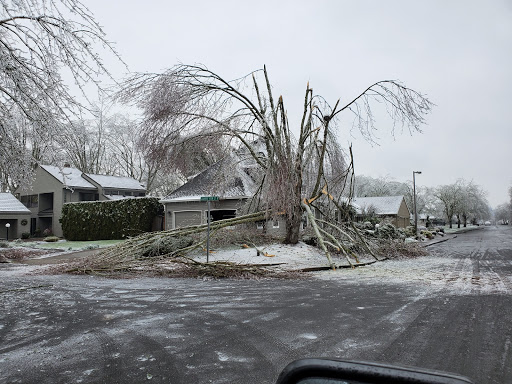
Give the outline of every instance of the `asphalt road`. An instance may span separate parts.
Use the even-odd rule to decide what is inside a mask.
[[[429,257],[412,260],[386,262],[354,270],[317,273],[314,278],[298,281],[211,281],[176,279],[149,279],[119,280],[66,276],[28,276],[21,274],[21,267],[0,265],[0,383],[272,383],[285,365],[295,359],[305,357],[330,357],[387,362],[450,371],[470,377],[476,383],[512,383],[512,226],[487,228],[459,235],[454,239],[428,248],[435,254]]]

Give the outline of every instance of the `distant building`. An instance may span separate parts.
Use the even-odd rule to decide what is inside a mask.
[[[140,182],[132,178],[127,177],[109,176],[83,173],[79,170],[68,166],[60,167],[45,165],[39,165],[35,171],[35,175],[30,192],[18,190],[16,194],[22,204],[30,210],[30,233],[35,235],[39,232],[50,231],[57,236],[63,236],[60,220],[63,205],[70,202],[103,201],[145,196],[147,190]]]
[[[376,216],[383,219],[387,219],[394,225],[399,228],[404,228],[410,225],[410,219],[411,213],[405,201],[404,196],[381,196],[377,197],[358,197],[353,199],[352,202],[356,210],[356,217],[364,218],[362,217],[370,212]]]

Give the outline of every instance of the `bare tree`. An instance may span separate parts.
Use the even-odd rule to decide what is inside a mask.
[[[500,221],[504,224],[511,221],[512,219],[512,208],[510,204],[509,203],[505,203],[497,206],[494,210],[494,217],[496,221]]]
[[[434,194],[441,202],[443,207],[443,211],[447,219],[450,228],[452,228],[453,217],[456,213],[458,209],[460,202],[460,195],[461,193],[460,186],[456,184],[446,185],[440,186],[435,189]]]
[[[221,135],[242,144],[263,172],[261,193],[268,192],[266,196],[260,196],[265,208],[284,215],[286,223],[286,243],[297,243],[303,210],[308,210],[308,205],[321,197],[334,202],[332,191],[336,190],[335,182],[339,183],[339,190],[345,186],[351,170],[349,165],[340,176],[334,173],[339,159],[334,150],[339,148],[334,135],[340,128],[338,116],[345,112],[354,114],[355,127],[369,139],[373,139],[373,133],[376,128],[371,106],[373,102],[383,102],[393,122],[393,133],[396,126],[405,127],[411,131],[419,131],[425,115],[430,111],[432,104],[426,97],[396,81],[390,80],[379,81],[369,86],[347,104],[341,105],[339,99],[332,107],[320,96],[314,94],[310,85],[306,86],[300,122],[294,131],[299,135],[294,137],[287,115],[283,96],[275,98],[266,68],[253,72],[246,76],[229,81],[203,66],[179,65],[161,74],[139,74],[128,80],[121,95],[122,100],[135,102],[142,108],[146,134],[149,142],[158,142],[162,146],[174,146],[183,137],[197,137]]]
[[[490,214],[489,207],[486,197],[486,192],[479,186],[472,182],[468,182],[463,179],[459,179],[456,183],[448,185],[441,186],[435,189],[434,194],[437,199],[442,203],[444,213],[448,221],[451,229],[453,218],[456,215],[458,228],[460,228],[461,222],[466,227],[468,219],[475,223],[478,219],[483,219],[488,218]]]
[[[61,77],[65,74],[71,77],[83,96],[85,84],[93,84],[99,87],[100,75],[109,74],[95,48],[102,47],[115,56],[118,57],[90,12],[83,4],[76,0],[0,0],[0,122],[0,148],[0,156],[5,157],[7,152],[5,137],[12,137],[12,125],[5,122],[23,119],[37,135],[44,135],[55,132],[69,122],[71,117],[77,117],[84,106],[78,102]],[[34,145],[31,149],[37,153],[40,148]],[[18,151],[26,149],[19,146]],[[18,144],[22,144],[23,140],[18,140]]]

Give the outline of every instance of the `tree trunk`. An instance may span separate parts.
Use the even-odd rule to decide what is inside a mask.
[[[286,244],[297,244],[299,240],[300,232],[300,227],[302,220],[302,210],[300,206],[296,204],[295,206],[291,207],[291,212],[285,216],[285,222],[286,234],[284,242]]]

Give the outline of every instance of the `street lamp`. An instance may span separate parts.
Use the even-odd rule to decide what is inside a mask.
[[[9,233],[10,223],[6,223],[5,225],[7,234],[6,233],[7,242],[9,239]]]
[[[418,222],[417,213],[417,206],[416,197],[415,178],[415,174],[420,174],[423,172],[419,171],[413,171],[413,187],[414,207],[414,219],[415,217],[414,225],[415,235],[417,238],[418,234],[418,229],[417,220]]]

